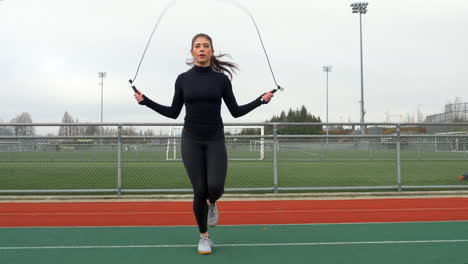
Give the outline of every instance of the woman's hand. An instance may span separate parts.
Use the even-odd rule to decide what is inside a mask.
[[[143,95],[140,90],[137,90],[138,92],[139,93],[135,93],[134,96],[138,103],[140,103],[144,100]]]
[[[263,101],[266,103],[268,103],[274,95],[273,93],[269,92],[265,93],[262,97]]]

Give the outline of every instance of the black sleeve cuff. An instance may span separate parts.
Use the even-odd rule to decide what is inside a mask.
[[[144,100],[140,102],[137,102],[141,105],[147,105],[148,102],[151,101],[150,99],[143,94],[143,98]]]
[[[267,104],[270,102],[264,102],[266,101],[262,100],[263,95],[267,94],[265,93],[264,93],[257,98],[257,99],[260,103],[261,104]]]

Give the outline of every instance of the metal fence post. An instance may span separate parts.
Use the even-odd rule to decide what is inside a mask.
[[[418,161],[421,160],[421,148],[420,144],[416,139],[417,151],[417,157]]]
[[[277,152],[278,144],[277,139],[278,141],[277,134],[277,126],[275,123],[273,126],[273,156],[274,174],[274,193],[278,193],[278,161]]]
[[[463,144],[464,158],[466,161],[467,157],[467,149],[466,148],[467,142],[464,142]]]
[[[401,140],[400,135],[400,124],[397,124],[396,130],[397,136],[396,148],[397,152],[397,182],[398,190],[400,193],[402,189],[401,184],[401,157],[400,140]]]
[[[117,145],[118,143],[118,147],[117,166],[118,164],[117,173],[117,188],[118,190],[117,195],[121,195],[122,191],[122,146],[122,125],[118,125],[118,140]]]
[[[136,144],[136,160],[139,161],[139,144]]]

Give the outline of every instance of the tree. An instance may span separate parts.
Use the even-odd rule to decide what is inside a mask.
[[[420,110],[418,105],[417,114],[417,121],[418,123],[422,123],[423,122],[425,117],[424,116],[424,115]]]
[[[58,135],[61,136],[70,136],[77,135],[78,133],[78,127],[74,126],[67,126],[63,125],[65,126],[60,126]],[[62,123],[67,124],[73,124],[77,123],[78,120],[75,120],[67,111],[64,114],[63,118],[62,116]]]
[[[84,135],[91,136],[98,135],[99,133],[99,127],[95,126],[88,126],[84,127]]]
[[[14,126],[14,134],[17,136],[34,136],[35,134],[35,130],[34,126]],[[26,112],[23,112],[23,113],[12,119],[10,123],[17,123],[15,124],[22,123],[31,123],[33,122],[30,114]]]
[[[280,115],[272,117],[269,122],[309,122],[320,123],[321,121],[320,117],[316,117],[308,112],[305,106],[303,106],[299,109],[293,110],[295,109],[290,108],[287,113],[283,110]],[[295,135],[295,134],[306,135],[314,135],[322,133],[322,126],[278,126],[277,129],[278,134]],[[254,133],[255,129],[243,129],[241,134],[248,135],[257,134],[259,133]],[[268,125],[265,129],[265,134],[272,134],[272,127]]]
[[[149,129],[146,129],[143,133],[144,136],[154,136],[154,131],[153,130],[148,128]]]
[[[304,105],[303,105],[300,110],[299,113],[299,120],[307,120],[308,116],[308,114],[307,110]]]
[[[0,126],[0,136],[10,136],[14,135],[14,129],[12,127],[6,126]],[[0,124],[4,124],[4,122],[1,118],[0,120]]]
[[[129,136],[137,136],[138,134],[138,132],[135,127],[131,126],[127,127],[123,127],[122,130],[122,135]]]
[[[281,110],[281,113],[279,117],[279,121],[282,122],[286,122],[287,117],[286,116],[284,109],[282,112]]]

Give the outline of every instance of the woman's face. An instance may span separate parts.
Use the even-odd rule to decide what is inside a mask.
[[[212,55],[213,57],[214,51],[209,41],[207,38],[203,37],[199,37],[194,41],[191,52],[194,59],[194,61],[195,65],[200,66],[210,66],[211,58]]]

